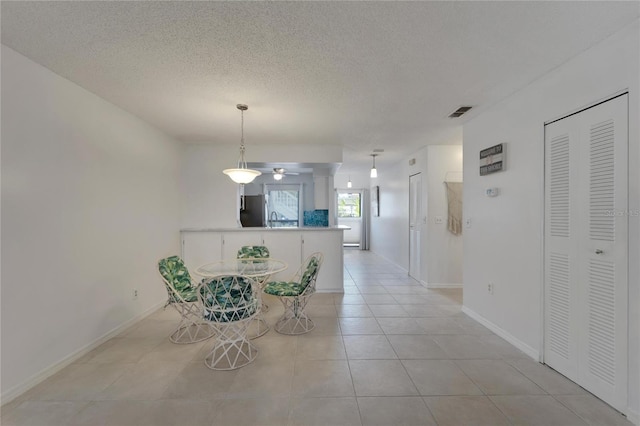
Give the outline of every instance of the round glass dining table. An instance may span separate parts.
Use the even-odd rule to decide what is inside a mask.
[[[242,275],[251,278],[263,289],[265,285],[272,275],[285,270],[288,266],[287,263],[281,260],[270,258],[245,258],[241,259],[235,259],[225,260],[209,263],[201,266],[196,269],[195,273],[206,278],[212,278],[227,275]],[[256,317],[256,325],[257,329],[251,337],[252,339],[263,335],[270,329],[264,317],[263,313],[268,311],[268,306],[262,302],[260,312]]]
[[[209,263],[201,266],[196,269],[197,274],[204,277],[214,277],[224,275],[238,274],[252,278],[262,286],[272,275],[287,269],[287,263],[281,260],[269,258],[246,258],[240,259],[225,260]]]

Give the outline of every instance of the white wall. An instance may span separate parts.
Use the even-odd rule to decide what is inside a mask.
[[[179,197],[178,184],[181,149],[174,141],[136,118],[6,47],[2,46],[2,346],[2,398],[3,403],[45,377],[86,347],[162,303],[167,297],[157,272],[157,259],[179,252]],[[133,301],[133,288],[139,289],[139,297]]]
[[[454,235],[447,230],[448,203],[444,179],[460,179],[462,174],[449,172],[462,172],[462,146],[449,146],[439,145],[427,147],[427,200],[426,211],[428,221],[426,247],[427,279],[428,286],[432,287],[445,286],[462,286],[462,275],[463,239],[462,235]],[[444,221],[440,224],[436,223],[436,216],[442,217]]]
[[[408,271],[409,265],[409,217],[408,213],[409,199],[409,175],[413,173],[405,160],[389,167],[378,165],[378,177],[371,180],[370,186],[379,186],[379,203],[380,217],[371,217],[371,239],[370,250]],[[426,165],[426,159],[422,162],[418,162]],[[422,268],[424,273],[426,268]]]
[[[640,69],[638,65],[639,27],[636,23],[576,57],[506,100],[490,108],[464,126],[464,217],[472,219],[472,228],[464,230],[464,305],[466,310],[477,315],[502,330],[503,334],[534,357],[542,351],[542,334],[543,230],[544,122],[560,117],[628,88],[630,101],[629,168],[630,172],[629,209],[640,208],[640,149],[638,136],[639,98],[638,94]],[[630,267],[629,276],[630,324],[629,370],[630,378],[630,414],[636,418],[640,407],[639,378],[639,353],[640,265],[640,226],[638,217],[629,217]],[[507,171],[483,177],[479,176],[479,151],[499,143],[506,143]],[[483,192],[486,187],[498,187],[501,192],[497,198],[487,198]],[[493,296],[487,293],[488,281],[495,283]]]
[[[340,189],[347,190],[347,184],[350,178],[352,182],[352,189],[369,189],[372,181],[369,175],[368,171],[365,173],[350,174],[339,172],[337,172],[334,177],[334,185],[336,189]]]
[[[430,286],[459,286],[462,282],[462,237],[453,235],[447,231],[446,220],[448,210],[446,194],[443,182],[447,171],[462,171],[462,147],[453,145],[424,147],[413,155],[390,167],[379,168],[377,179],[371,179],[371,185],[380,185],[380,217],[372,217],[371,250],[395,263],[407,270],[409,266],[409,177],[417,173],[422,174],[422,216],[426,218],[426,224],[422,224],[421,243],[421,281]],[[444,224],[435,224],[435,216],[443,216]],[[407,163],[411,157],[416,159],[415,164],[411,166]]]
[[[239,153],[239,145],[210,145],[188,144],[183,159],[180,185],[185,197],[181,218],[181,228],[226,228],[238,226],[238,185],[232,182],[221,170],[236,166]],[[338,146],[294,145],[246,145],[246,157],[249,162],[280,163],[342,163],[342,148]]]

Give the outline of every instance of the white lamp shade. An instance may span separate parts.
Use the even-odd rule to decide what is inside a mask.
[[[222,172],[227,175],[235,182],[240,184],[244,184],[252,182],[257,176],[261,175],[260,171],[250,169],[242,168],[238,168],[234,169],[226,169]]]
[[[275,174],[273,176],[274,180],[280,181],[278,180],[282,180],[283,176],[281,173],[273,173]]]
[[[347,188],[352,188],[352,182],[349,180],[347,183]]]
[[[377,170],[374,166],[371,170],[370,175],[371,178],[377,178],[378,174],[377,175]]]

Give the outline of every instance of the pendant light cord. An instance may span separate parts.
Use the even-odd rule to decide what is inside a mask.
[[[247,165],[244,156],[245,151],[244,138],[244,111],[245,110],[241,109],[241,136],[240,155],[240,159],[238,164],[238,168],[247,168]]]

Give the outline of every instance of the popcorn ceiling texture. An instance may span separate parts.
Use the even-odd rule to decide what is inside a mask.
[[[170,2],[1,2],[2,43],[139,117],[176,138],[188,142],[239,143],[239,119],[235,103],[248,103],[245,131],[248,144],[334,144],[346,146],[345,159],[367,162],[365,155],[375,148],[387,148],[382,163],[398,161],[399,157],[427,144],[461,144],[460,120],[468,120],[488,105],[495,103],[637,18],[639,7],[633,2]],[[458,121],[447,118],[449,113],[465,103],[475,108]]]

